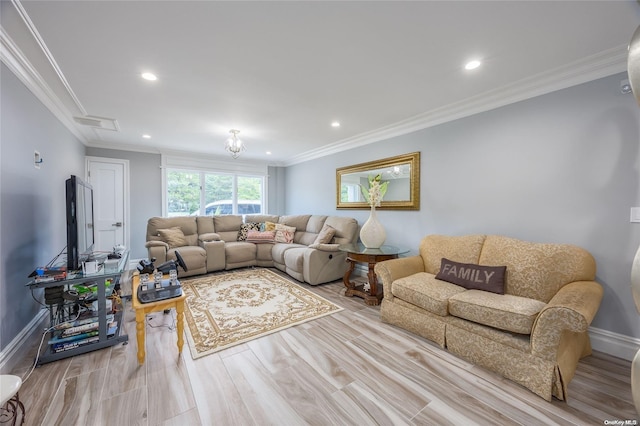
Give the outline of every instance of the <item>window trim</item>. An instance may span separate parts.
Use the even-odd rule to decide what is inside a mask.
[[[203,177],[204,173],[225,174],[233,175],[233,196],[234,210],[237,210],[237,180],[238,176],[245,177],[258,177],[263,179],[262,198],[265,215],[268,210],[268,165],[265,163],[257,163],[221,161],[218,159],[207,159],[161,154],[161,166],[162,192],[161,196],[162,202],[162,213],[163,217],[168,217],[167,176],[167,170],[179,170],[200,173],[201,188],[204,187]],[[203,203],[204,191],[201,189],[201,207]]]

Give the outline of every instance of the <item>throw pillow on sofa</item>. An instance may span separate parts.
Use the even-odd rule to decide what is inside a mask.
[[[258,231],[260,230],[260,223],[249,222],[247,223],[243,223],[240,228],[238,232],[237,241],[246,241],[249,230],[253,230]]]
[[[293,241],[296,229],[295,227],[288,226],[281,224],[276,224],[275,231],[276,231],[275,238],[275,242],[288,243],[292,243]]]
[[[275,231],[264,231],[248,230],[246,241],[254,243],[271,243],[275,242]]]
[[[320,232],[312,244],[329,244],[333,238],[336,232],[334,228],[330,226],[325,224]]]
[[[274,231],[276,230],[276,226],[277,224],[273,222],[266,221],[263,226],[262,225],[260,231]]]
[[[158,234],[164,242],[168,244],[170,249],[186,246],[188,245],[188,243],[183,232],[180,227],[174,227],[167,229],[159,229]]]
[[[435,278],[444,281],[450,282],[468,289],[474,289],[483,290],[499,294],[504,294],[504,283],[506,270],[506,266],[489,266],[473,264],[461,263],[442,258],[440,270]]]

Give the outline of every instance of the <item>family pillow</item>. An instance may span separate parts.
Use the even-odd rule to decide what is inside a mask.
[[[504,294],[504,286],[505,282],[506,266],[485,266],[483,265],[460,263],[442,257],[440,270],[436,276],[437,279],[453,283],[468,289],[477,289],[499,294]]]

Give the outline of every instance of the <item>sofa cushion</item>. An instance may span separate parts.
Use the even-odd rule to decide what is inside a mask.
[[[287,272],[290,272],[290,270],[295,271],[302,274],[303,270],[304,260],[304,254],[307,249],[306,247],[295,247],[285,252],[284,255],[285,264],[287,268]]]
[[[443,235],[430,235],[422,239],[419,250],[425,265],[425,271],[433,274],[437,274],[441,265],[441,259],[446,258],[457,262],[478,264],[485,237],[484,235],[449,236]],[[485,264],[503,265],[505,263],[497,263],[481,262]]]
[[[277,223],[279,219],[279,215],[259,214],[247,214],[249,215],[245,215],[244,219],[245,223],[252,222],[260,223],[263,224],[267,222],[268,221],[270,222]]]
[[[325,224],[327,216],[321,215],[311,215],[308,219],[306,224],[306,228],[296,227],[296,232],[294,238],[294,242],[305,245],[310,245],[314,243],[319,234],[322,230]],[[295,226],[296,225],[287,224],[291,226]]]
[[[170,249],[167,253],[167,259],[176,259],[175,252],[179,252],[185,263],[189,272],[195,270],[203,268],[206,266],[206,253],[205,249],[199,246],[184,246],[174,249]]]
[[[180,227],[187,241],[187,245],[198,246],[198,230],[196,220],[196,216],[180,216],[176,217],[165,218],[161,217],[153,217],[148,220],[146,236],[147,241],[160,241],[162,240],[158,233],[158,229],[167,229],[175,227]]]
[[[289,226],[282,224],[277,224],[276,227],[275,241],[282,243],[293,243],[296,230],[296,227]]]
[[[306,246],[296,244],[292,244],[278,243],[276,242],[272,248],[272,257],[274,262],[278,264],[285,265],[285,252],[293,248],[300,247],[304,247]]]
[[[513,238],[492,235],[486,238],[479,263],[497,265],[507,265],[507,272],[505,286],[505,293],[523,297],[532,298],[544,302],[549,302],[559,289],[570,282],[581,281],[594,281],[596,269],[595,261],[591,254],[582,248],[568,244],[537,243],[518,240]]]
[[[333,238],[336,232],[334,228],[330,226],[325,224],[316,238],[313,242],[312,244],[329,244]]]
[[[448,302],[449,298],[455,295],[466,291],[463,287],[447,282],[436,279],[433,274],[422,272],[421,272],[393,281],[391,285],[391,291],[394,296],[398,298],[428,311],[434,314],[442,316],[448,315]]]
[[[333,243],[342,244],[351,244],[357,242],[358,236],[359,225],[356,219],[348,217],[334,216],[328,216],[324,223],[330,226],[336,230],[333,240]]]
[[[247,242],[251,242],[259,244],[260,243],[271,243],[275,242],[275,231],[263,231],[249,230],[246,239]]]
[[[237,241],[238,232],[242,224],[242,216],[236,215],[218,215],[213,217],[215,232],[219,234],[221,239],[226,242],[233,242]]]
[[[261,230],[264,231],[275,231],[276,229],[276,223],[270,221],[266,221],[264,224],[264,227],[261,227]]]
[[[523,334],[530,334],[535,320],[539,313],[547,304],[534,299],[505,294],[501,295],[479,290],[469,290],[449,297],[449,313],[454,316],[503,330]]]
[[[225,243],[226,265],[248,262],[256,260],[256,253],[257,251],[256,244],[250,243],[243,241],[239,241],[235,242],[229,242]]]
[[[158,234],[162,240],[167,243],[170,249],[180,247],[187,246],[188,244],[184,234],[180,227],[173,227],[168,229],[158,229]]]
[[[441,266],[436,278],[442,280],[461,286],[467,289],[476,289],[483,290],[499,294],[504,294],[504,281],[506,266],[489,266],[456,262],[443,258],[441,262]]]
[[[250,222],[246,223],[241,224],[240,228],[238,231],[237,237],[237,241],[246,241],[248,232],[251,230],[259,231],[261,226],[260,223]]]

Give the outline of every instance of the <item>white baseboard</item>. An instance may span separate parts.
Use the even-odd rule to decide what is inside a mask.
[[[625,360],[632,361],[634,357],[640,348],[640,339],[631,337],[601,329],[590,327],[589,332],[592,348],[594,350],[608,354]]]
[[[17,361],[15,357],[16,353],[20,350],[22,345],[27,342],[32,334],[40,329],[39,325],[43,322],[48,314],[48,311],[42,309],[39,314],[34,317],[27,325],[0,353],[0,373],[5,374],[10,373]]]

